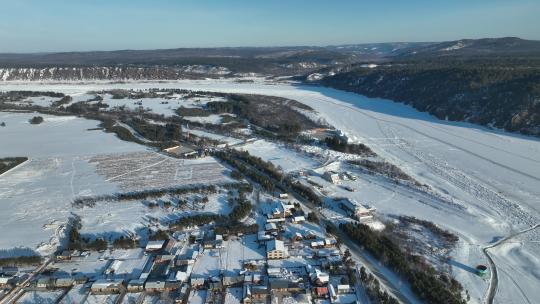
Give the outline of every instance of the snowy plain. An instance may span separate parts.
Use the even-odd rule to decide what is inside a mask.
[[[52,254],[63,241],[68,220],[76,216],[82,219],[84,232],[94,235],[108,236],[123,233],[132,233],[145,226],[150,214],[155,214],[140,202],[133,202],[129,204],[117,204],[110,202],[101,202],[94,207],[76,208],[72,205],[73,199],[78,197],[108,195],[120,192],[139,191],[149,188],[153,189],[172,188],[184,185],[221,183],[229,181],[225,169],[212,158],[205,158],[194,160],[180,160],[151,151],[144,146],[123,141],[111,134],[95,129],[99,122],[70,116],[59,116],[41,115],[45,121],[37,126],[27,122],[37,113],[0,112],[0,120],[7,124],[0,129],[0,157],[27,156],[29,160],[0,176],[0,205],[4,211],[0,213],[0,229],[11,232],[0,237],[0,257],[17,255]],[[206,207],[209,212],[221,212],[224,199],[216,197]],[[158,217],[164,219],[178,217],[183,211],[173,216],[173,211],[162,211]]]
[[[392,193],[400,193],[390,185],[386,185],[389,195],[386,199],[373,194],[370,203],[383,212],[397,214],[407,214],[431,221],[458,234],[461,240],[453,258],[465,267],[454,267],[454,274],[470,291],[473,302],[482,302],[485,296],[486,282],[469,271],[479,263],[487,264],[487,260],[481,253],[481,248],[536,224],[540,222],[540,139],[505,132],[467,123],[443,121],[404,105],[387,100],[368,98],[360,95],[316,86],[307,86],[290,83],[274,83],[258,79],[253,83],[238,83],[226,80],[189,80],[164,83],[146,82],[131,82],[119,84],[100,82],[85,84],[53,83],[5,83],[0,86],[1,90],[21,90],[57,91],[69,94],[78,94],[97,89],[131,88],[140,89],[159,87],[241,93],[263,94],[290,98],[311,106],[329,123],[347,134],[350,139],[366,144],[382,157],[398,166],[419,181],[430,185],[433,189],[451,200],[451,205],[439,200],[428,202],[412,194],[407,202],[398,201],[399,195],[392,198]],[[501,265],[496,303],[509,303],[507,299],[517,299],[515,303],[530,302],[540,298],[539,282],[540,256],[540,231],[535,229],[509,242],[490,250],[497,265]]]

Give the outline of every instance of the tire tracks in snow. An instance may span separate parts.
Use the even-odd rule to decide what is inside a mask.
[[[433,140],[447,145],[451,147],[469,154],[493,164],[504,168],[513,172],[527,177],[540,182],[540,177],[535,176],[530,174],[500,163],[469,150],[462,147],[457,146],[451,143],[418,130],[403,123],[398,122],[385,119],[366,113],[361,109],[357,107],[350,105],[340,103],[322,99],[316,99],[319,101],[332,104],[340,107],[344,107],[353,111],[359,113],[372,119],[378,122],[384,122],[388,124],[398,125],[399,126],[424,136]],[[508,151],[497,149],[500,151],[508,153]]]
[[[168,160],[165,158],[155,163],[133,170],[121,174],[110,178],[106,180],[108,182],[118,178],[132,173],[158,165]]]
[[[490,282],[488,290],[485,297],[485,303],[489,304],[493,304],[494,299],[498,288],[498,273],[496,265],[488,250],[499,246],[507,242],[513,238],[533,230],[540,227],[540,222],[538,224],[510,235],[502,239],[495,243],[482,248],[482,251],[488,260],[490,267],[491,271]],[[508,273],[501,269],[501,271],[505,272],[515,285],[518,289],[524,298],[530,304],[532,303],[528,298],[517,282],[511,277]]]
[[[504,165],[461,147],[432,136],[402,123],[381,118],[366,112],[353,105],[345,104],[321,98],[316,98],[317,102],[329,103],[339,107],[346,108],[374,120],[381,133],[388,138],[394,138],[395,146],[414,157],[424,164],[440,177],[480,200],[487,203],[487,206],[495,208],[496,213],[503,218],[507,218],[510,214],[515,221],[532,225],[539,220],[521,207],[522,206],[510,200],[475,180],[465,173],[457,168],[451,166],[444,161],[432,155],[415,148],[411,143],[397,136],[391,126],[394,125],[411,131],[424,136],[438,142],[449,146],[487,161],[495,165],[502,167],[540,182],[540,178]]]

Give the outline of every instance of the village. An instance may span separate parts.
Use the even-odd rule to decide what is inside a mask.
[[[55,302],[60,303],[156,303],[160,301],[184,303],[358,303],[360,291],[358,266],[350,262],[350,253],[341,250],[337,239],[333,235],[326,233],[313,214],[307,215],[300,204],[283,192],[260,208],[255,216],[260,228],[257,234],[216,234],[212,224],[189,228],[173,233],[167,239],[148,241],[143,247],[126,249],[110,248],[98,251],[63,250],[59,252],[38,271],[26,268],[0,267],[0,281],[1,295],[6,299],[17,293],[17,303]],[[344,200],[340,206],[356,220],[367,221],[375,212],[352,200]]]

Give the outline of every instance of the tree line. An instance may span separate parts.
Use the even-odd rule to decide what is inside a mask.
[[[362,224],[345,223],[340,225],[341,229],[354,241],[365,248],[368,252],[392,270],[406,278],[410,285],[412,290],[419,298],[427,303],[434,304],[442,303],[455,304],[465,304],[466,300],[461,295],[463,288],[460,283],[444,274],[439,273],[420,256],[415,255],[403,251],[400,246],[387,236],[372,230],[369,226]]]

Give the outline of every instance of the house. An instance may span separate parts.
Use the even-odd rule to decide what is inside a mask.
[[[178,289],[180,287],[180,283],[176,282],[166,281],[159,281],[151,280],[153,281],[148,281],[144,284],[144,288],[146,292],[159,292],[170,291]]]
[[[324,247],[329,248],[333,247],[337,244],[337,240],[335,239],[330,239],[328,238],[324,240]]]
[[[295,206],[293,204],[287,203],[282,201],[280,204],[280,207],[281,211],[286,215],[284,216],[288,216],[292,215],[292,211],[294,210]]]
[[[291,238],[291,240],[295,242],[297,241],[301,241],[303,238],[301,234],[302,233],[296,232]]]
[[[162,264],[169,263],[173,260],[174,260],[176,256],[174,255],[157,255],[154,261],[157,264]]]
[[[171,238],[171,239],[168,240],[165,247],[165,251],[169,253],[172,253],[172,250],[175,248],[176,242],[175,240]]]
[[[255,284],[260,284],[262,283],[262,279],[263,279],[261,274],[253,274],[252,281]]]
[[[165,152],[173,155],[182,157],[187,158],[193,158],[197,157],[201,154],[193,148],[187,145],[178,145],[162,150]]]
[[[266,214],[269,219],[273,219],[284,218],[292,215],[292,212],[294,208],[294,205],[281,201],[279,205],[275,208],[272,209],[270,214]]]
[[[127,286],[128,293],[129,292],[139,292],[144,291],[144,289],[145,279],[138,278],[140,279],[136,279],[130,280]]]
[[[287,279],[277,278],[272,278],[270,279],[269,280],[269,284],[271,292],[286,292],[295,293],[303,291],[305,289],[302,283],[299,283],[291,281]]]
[[[325,242],[323,241],[312,241],[310,244],[311,248],[323,248],[325,246]]]
[[[214,247],[217,249],[219,249],[223,248],[223,235],[219,235],[219,234],[215,236],[215,242]]]
[[[335,249],[323,248],[325,249],[320,249],[316,251],[316,256],[320,258],[328,258],[334,256],[339,256],[340,254],[339,250],[334,248]]]
[[[124,288],[124,280],[122,279],[110,280],[101,279],[96,281],[91,285],[91,293],[96,294],[114,294],[123,292]]]
[[[4,266],[0,268],[0,274],[2,274],[6,276],[13,276],[17,274],[18,272],[18,267],[12,266]]]
[[[60,253],[56,255],[56,259],[59,261],[66,261],[71,260],[71,252],[69,250],[65,250]]]
[[[323,175],[322,177],[329,182],[334,183],[332,184],[337,184],[341,179],[339,174],[333,171],[326,171]]]
[[[48,278],[42,278],[38,279],[36,287],[39,288],[50,288],[54,287],[54,280],[50,278],[46,277]]]
[[[316,287],[315,289],[315,293],[318,298],[326,298],[328,295],[328,288],[326,287]]]
[[[350,199],[346,198],[341,200],[340,203],[341,208],[347,212],[350,216],[359,220],[360,221],[372,219],[376,209],[370,206],[360,204],[360,203],[355,200]]]
[[[59,278],[55,281],[54,285],[59,288],[65,288],[73,286],[75,284],[75,280],[73,278],[69,277],[64,277],[66,278]]]
[[[319,286],[324,285],[328,283],[330,278],[329,274],[321,271],[317,269],[316,269],[310,273],[310,278],[313,283],[319,285]]]
[[[293,216],[292,222],[295,223],[300,223],[305,221],[306,220],[304,216],[295,216],[294,218]]]
[[[272,237],[268,235],[266,235],[265,231],[259,231],[257,237],[257,241],[260,242],[264,242],[268,241],[272,239]]]
[[[316,238],[317,236],[318,235],[314,232],[310,230],[305,233],[305,237],[303,237],[307,240],[311,240]]]
[[[262,302],[266,303],[266,299],[267,299],[269,295],[269,291],[267,287],[265,286],[251,286],[251,297],[252,301]]]
[[[203,286],[205,282],[205,278],[203,277],[191,277],[190,282],[191,286],[194,287],[198,287]]]
[[[341,285],[337,285],[337,288],[338,294],[346,294],[351,292],[351,290],[350,285],[346,284],[339,284]]]
[[[281,259],[285,257],[286,255],[286,251],[285,246],[283,241],[274,239],[266,243],[267,258],[270,259]]]
[[[207,234],[204,240],[203,247],[205,249],[218,249],[223,248],[223,236],[221,235],[215,235]]]
[[[277,227],[276,223],[268,223],[266,224],[265,225],[265,230],[269,232],[276,232],[278,231],[278,227]]]
[[[244,281],[244,275],[238,275],[230,273],[232,274],[223,275],[223,284],[224,286],[228,286],[237,284],[245,282]]]
[[[146,246],[145,249],[146,252],[155,252],[163,249],[165,245],[166,240],[157,240],[155,241],[149,241]]]

